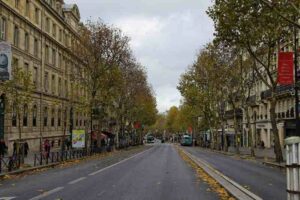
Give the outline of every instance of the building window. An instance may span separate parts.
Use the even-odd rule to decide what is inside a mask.
[[[49,34],[50,30],[50,20],[47,16],[46,21],[46,30]]]
[[[12,126],[15,127],[17,126],[17,116],[16,105],[14,102],[12,109]]]
[[[35,104],[32,111],[32,123],[33,127],[36,127],[37,125],[37,107]]]
[[[56,63],[56,50],[54,49],[52,49],[52,63],[55,67]]]
[[[15,0],[15,6],[18,10],[19,6],[19,2],[20,4],[19,0]]]
[[[48,92],[49,86],[49,73],[47,72],[45,72],[44,81],[44,86],[45,92]]]
[[[62,114],[60,108],[58,111],[58,125],[60,128],[61,124],[61,116]]]
[[[53,26],[52,29],[53,27],[52,31],[53,37],[56,37],[56,26],[53,22]]]
[[[36,86],[37,88],[38,84],[38,68],[36,67],[34,67],[33,74],[33,82],[34,86]]]
[[[29,52],[29,46],[30,40],[29,42],[30,37],[29,39],[29,34],[27,33],[25,33],[24,41],[25,51],[28,52]]]
[[[29,0],[26,0],[26,7],[25,14],[28,18],[29,15],[30,9],[30,4]]]
[[[44,109],[44,126],[46,127],[48,124],[48,109],[46,106]]]
[[[4,18],[0,18],[0,40],[5,40],[6,38],[6,19]]]
[[[61,96],[61,91],[62,91],[61,87],[62,81],[61,83],[61,78],[59,78],[58,81],[58,95]]]
[[[29,64],[28,63],[24,63],[24,70],[26,75],[29,75]]]
[[[38,47],[39,43],[38,45],[38,39],[35,38],[34,41],[34,56],[38,57],[36,56],[38,56],[39,45]]]
[[[19,45],[19,28],[16,26],[15,25],[14,32],[14,45],[18,47]]]
[[[52,109],[51,114],[51,126],[54,127],[55,123],[55,109]]]
[[[51,83],[52,89],[51,87],[52,93],[53,94],[55,94],[55,75],[52,75]]]
[[[50,46],[46,45],[45,52],[45,59],[46,63],[49,63],[49,47]]]
[[[28,123],[27,124],[28,120],[28,108],[27,104],[25,104],[23,110],[23,126],[27,127]]]
[[[38,24],[39,24],[39,20],[40,22],[39,17],[40,19],[39,14],[39,9],[37,8],[35,8],[35,23]]]
[[[62,39],[62,29],[60,29],[59,32],[59,40],[61,43]]]
[[[57,63],[57,67],[60,68],[61,62],[62,56],[61,58],[61,53],[58,53]]]
[[[65,80],[65,87],[64,85],[65,89],[65,97],[68,97],[69,92],[68,87],[68,82],[69,81]]]

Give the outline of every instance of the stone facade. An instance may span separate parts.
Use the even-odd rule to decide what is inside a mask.
[[[66,5],[63,0],[0,0],[0,41],[5,41],[11,44],[13,53],[12,59],[13,67],[17,65],[32,75],[31,77],[36,89],[32,95],[33,99],[29,105],[25,105],[21,117],[21,125],[22,131],[21,138],[18,133],[18,120],[15,121],[16,113],[14,113],[12,106],[6,106],[5,115],[4,138],[11,152],[13,142],[19,139],[24,139],[29,143],[30,150],[34,151],[39,149],[45,138],[55,142],[57,149],[62,141],[63,135],[69,135],[70,126],[72,117],[73,129],[87,129],[87,115],[81,111],[74,110],[73,96],[86,95],[86,91],[82,88],[74,90],[76,83],[70,76],[73,71],[81,65],[74,58],[72,50],[76,45],[78,38],[77,32],[80,25],[80,14],[77,5]],[[13,105],[10,101],[7,105]]]

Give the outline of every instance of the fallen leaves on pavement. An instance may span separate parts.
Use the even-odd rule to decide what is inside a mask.
[[[236,199],[232,197],[217,181],[210,176],[200,167],[193,161],[180,149],[178,149],[179,154],[182,158],[185,161],[194,169],[195,169],[197,176],[199,179],[208,184],[209,188],[208,187],[206,191],[208,192],[212,191],[218,194],[219,198],[222,200],[234,200]]]

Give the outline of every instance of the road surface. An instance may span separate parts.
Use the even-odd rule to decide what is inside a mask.
[[[184,147],[185,150],[197,157],[209,163],[213,167],[222,173],[259,196],[263,199],[270,200],[283,200],[287,198],[286,189],[286,177],[285,173],[276,168],[269,167],[255,161],[239,159],[235,157],[225,155],[206,150],[196,147]]]
[[[7,197],[23,200],[29,199],[34,200],[42,199],[49,200],[61,199],[66,200],[92,200],[96,199],[111,200],[171,200],[213,200],[218,199],[217,195],[209,190],[207,185],[196,177],[195,172],[189,165],[182,160],[174,146],[170,144],[156,144],[151,148],[141,151],[129,152],[99,160],[90,161],[70,167],[53,169],[16,180],[10,180],[2,182],[0,188],[0,198]]]

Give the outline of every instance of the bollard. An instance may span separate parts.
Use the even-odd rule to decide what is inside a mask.
[[[300,200],[300,189],[299,185],[300,178],[299,180],[300,170],[300,137],[290,137],[286,139],[285,138],[286,152],[286,166],[287,186],[287,200]]]

